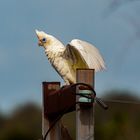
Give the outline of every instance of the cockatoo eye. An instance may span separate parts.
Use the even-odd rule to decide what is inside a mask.
[[[45,38],[43,38],[42,41],[44,43],[46,43],[47,39]]]

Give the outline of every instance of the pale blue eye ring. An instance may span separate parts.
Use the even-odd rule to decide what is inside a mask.
[[[46,43],[47,39],[45,38],[43,38],[42,41],[44,43]]]

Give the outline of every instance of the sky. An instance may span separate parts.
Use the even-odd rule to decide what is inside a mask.
[[[134,1],[127,2],[119,0],[117,4],[114,0],[71,0],[70,1],[64,0],[23,0],[25,1],[17,0],[1,0],[0,9],[0,86],[0,110],[7,113],[20,104],[28,102],[34,102],[41,105],[42,99],[42,81],[63,81],[51,66],[46,57],[43,48],[37,46],[37,38],[35,33],[35,29],[42,30],[54,36],[63,42],[65,45],[73,39],[78,38],[94,44],[100,51],[106,63],[107,69],[106,71],[96,73],[96,81],[95,88],[98,96],[102,96],[105,92],[113,89],[128,90],[134,91],[135,95],[140,96],[140,78],[139,74],[140,70],[140,54],[139,56],[140,48],[140,9],[139,11],[140,1]]]

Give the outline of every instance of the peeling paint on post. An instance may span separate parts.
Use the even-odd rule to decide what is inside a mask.
[[[76,140],[94,140],[94,104],[90,104],[90,107],[87,107],[85,108],[81,106],[80,107],[78,103],[76,106]],[[94,89],[94,69],[77,69],[77,73],[76,77],[77,79],[77,83],[85,83],[91,85]],[[77,98],[77,102],[79,100],[78,96]],[[86,105],[87,103],[83,103],[84,106],[84,104]]]

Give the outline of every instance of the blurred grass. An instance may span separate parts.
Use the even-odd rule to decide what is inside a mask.
[[[29,102],[29,104],[22,106],[17,109],[9,116],[3,120],[3,124],[2,126],[0,122],[0,140],[36,140],[41,137],[41,111],[39,107],[34,104],[30,104]]]
[[[109,105],[109,109],[106,111],[101,108],[97,105],[95,107],[95,139],[98,140],[102,139],[103,140],[140,140],[140,108],[140,104],[125,104],[119,103],[105,102]],[[41,138],[41,114],[41,108],[34,104],[30,103],[23,106],[18,107],[11,115],[12,116],[5,116],[2,114],[0,114],[0,140],[36,140],[40,138]],[[136,97],[132,95],[135,95],[131,92],[121,91],[115,91],[117,90],[113,91],[107,92],[105,97],[103,97],[104,99],[109,100],[127,100],[131,101],[140,102],[140,100]],[[75,112],[70,112],[72,113],[65,114],[62,120],[63,124],[67,127],[69,132],[73,139],[74,140],[75,140],[75,133],[76,127]]]

